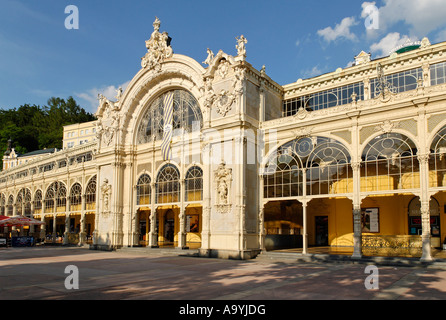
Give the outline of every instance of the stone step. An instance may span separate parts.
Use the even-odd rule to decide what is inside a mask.
[[[119,249],[117,249],[121,252],[137,253],[148,254],[159,254],[173,256],[198,256],[198,249],[191,249],[169,248],[161,248],[139,247],[123,247]]]
[[[358,259],[353,258],[349,255],[321,254],[308,254],[280,252],[263,252],[256,257],[256,260],[262,261],[281,262],[312,263],[340,263],[344,262],[353,263],[357,263],[392,266],[405,266],[409,267],[422,266],[427,266],[444,269],[446,268],[446,260],[442,259],[438,259],[430,262],[422,262],[419,258],[397,257],[364,256],[362,258]]]

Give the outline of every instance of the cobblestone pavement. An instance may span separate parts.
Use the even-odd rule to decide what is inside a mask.
[[[227,300],[231,301],[288,300],[375,300],[446,299],[446,268],[434,266],[422,267],[378,266],[378,289],[367,289],[365,285],[370,274],[364,272],[367,264],[343,262],[320,263],[316,262],[285,262],[274,259],[257,259],[245,261],[204,258],[186,256],[168,255],[155,251],[149,254],[144,250],[103,252],[73,247],[35,247],[31,248],[0,248],[0,300],[182,300]],[[79,273],[79,289],[66,289],[65,284],[75,273],[65,272],[65,268],[70,265],[76,266]]]

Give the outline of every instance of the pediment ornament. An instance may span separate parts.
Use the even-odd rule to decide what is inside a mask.
[[[165,59],[169,58],[173,55],[173,51],[170,45],[171,38],[169,37],[167,32],[160,33],[159,28],[161,23],[157,16],[153,24],[154,30],[151,35],[150,39],[146,41],[146,47],[148,51],[142,59],[141,64],[142,68],[146,68],[150,69],[154,68],[157,72],[161,71],[161,64]]]
[[[216,97],[213,103],[213,107],[216,108],[217,113],[221,114],[223,117],[232,109],[232,105],[236,99],[235,95],[223,89],[222,89],[218,95]]]
[[[388,120],[385,120],[385,121],[375,127],[374,131],[381,131],[384,133],[388,133],[392,132],[392,130],[400,126],[400,122],[392,122]]]

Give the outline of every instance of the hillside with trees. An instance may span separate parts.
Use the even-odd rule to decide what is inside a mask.
[[[22,154],[36,150],[47,148],[62,148],[63,132],[63,126],[71,124],[91,121],[96,119],[93,114],[87,112],[77,104],[75,100],[70,96],[67,100],[60,98],[53,97],[48,100],[47,106],[42,106],[25,104],[17,108],[4,110],[0,109],[0,163],[7,146],[9,138],[12,140],[12,146],[17,152]]]

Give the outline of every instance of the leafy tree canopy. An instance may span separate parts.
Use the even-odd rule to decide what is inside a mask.
[[[18,153],[25,153],[46,148],[62,148],[63,132],[63,126],[71,124],[92,121],[96,119],[93,114],[87,112],[77,104],[71,95],[67,100],[61,98],[51,97],[48,101],[46,106],[42,106],[25,104],[20,107],[6,110],[0,109],[0,161],[7,148],[8,140],[12,139],[12,145]]]

